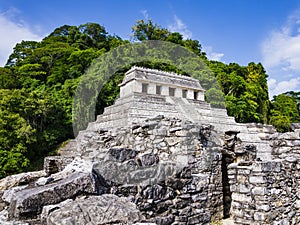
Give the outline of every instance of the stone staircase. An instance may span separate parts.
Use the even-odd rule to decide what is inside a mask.
[[[122,98],[117,99],[114,105],[108,107],[104,110],[103,114],[97,116],[97,121],[89,123],[87,130],[96,130],[105,128],[106,129],[116,127],[120,127],[147,119],[153,117],[160,115],[164,115],[168,117],[179,117],[178,112],[175,106],[166,101],[166,97],[158,95],[147,95],[140,93],[132,93],[132,94]]]
[[[249,124],[236,123],[234,118],[227,115],[226,109],[212,108],[209,103],[204,102],[179,98],[174,98],[169,97],[170,99],[169,101],[176,105],[178,111],[187,119],[193,122],[198,123],[210,124],[214,126],[215,130],[217,130],[220,134],[224,134],[226,130],[227,131],[239,131],[238,136],[244,144],[249,145],[254,144],[257,148],[257,157],[263,160],[271,160],[271,148],[268,141],[261,136],[267,132],[265,130],[252,128],[250,131],[247,126],[251,127]],[[268,125],[263,125],[266,127]]]
[[[100,129],[107,129],[115,127],[123,127],[127,125],[160,115],[164,115],[165,117],[176,118],[202,124],[210,124],[214,126],[214,129],[222,135],[227,131],[239,131],[238,137],[245,144],[252,144],[257,146],[257,157],[263,160],[271,160],[271,148],[268,141],[263,135],[265,131],[262,129],[255,128],[249,124],[236,123],[233,117],[228,116],[226,109],[212,108],[207,102],[196,100],[151,94],[135,93],[135,92],[116,100],[115,104],[106,108],[105,109],[103,114],[98,116],[96,122],[89,123],[87,131],[96,131]]]
[[[167,97],[167,101],[168,101],[175,105],[177,109],[177,111],[181,112],[181,113],[185,119],[195,123],[195,122],[199,122],[199,115],[195,110],[189,103],[187,100],[188,99]]]

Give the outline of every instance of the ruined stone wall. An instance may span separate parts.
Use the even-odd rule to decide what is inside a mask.
[[[82,132],[77,139],[79,144],[78,152],[82,158],[95,162],[93,169],[105,179],[109,193],[124,197],[132,197],[140,210],[149,222],[153,222],[157,224],[208,224],[212,221],[223,219],[223,196],[222,191],[221,148],[222,144],[211,126],[203,126],[179,119],[165,118],[160,116],[131,126],[109,130],[101,129],[97,131],[88,131]]]
[[[273,127],[269,125],[253,124],[248,124],[249,131],[258,133],[262,141],[268,142],[270,146],[269,154],[272,160],[262,161],[246,161],[228,165],[228,169],[230,188],[232,193],[231,214],[234,220],[235,224],[255,224],[259,225],[264,224],[299,224],[300,222],[300,166],[300,129],[293,132],[281,133],[277,133]]]
[[[120,200],[136,217],[135,222],[150,223],[157,225],[188,225],[197,224],[208,225],[232,214],[235,224],[252,224],[257,225],[266,224],[287,225],[300,224],[300,152],[300,130],[283,134],[274,133],[271,126],[254,126],[251,132],[261,134],[265,143],[269,142],[273,160],[266,161],[256,158],[256,147],[239,141],[237,131],[229,130],[223,135],[217,133],[211,125],[195,123],[181,119],[170,117],[158,116],[124,126],[106,129],[102,126],[80,132],[76,140],[69,143],[60,151],[61,155],[45,159],[45,170],[29,179],[24,179],[28,174],[6,180],[6,184],[0,204],[8,220],[37,221],[33,224],[60,224],[69,218],[81,224],[87,224],[90,217],[94,222],[103,219],[113,221],[120,221],[124,207],[117,207],[121,214],[102,215],[112,204],[119,205]],[[73,210],[74,204],[83,207],[84,213],[81,214]],[[265,128],[269,128],[267,134],[263,137]],[[98,204],[100,199],[103,204],[104,208]],[[128,222],[131,216],[122,219]],[[82,216],[85,212],[90,216]],[[227,136],[234,135],[234,139]]]
[[[284,159],[288,157],[291,158],[300,159],[300,130],[298,129],[293,132],[281,133],[277,133],[270,136],[270,144],[272,148],[272,152],[271,152],[273,160],[274,159]]]
[[[229,177],[231,186],[232,198],[231,214],[236,224],[252,224],[256,225],[269,224],[288,224],[295,225],[300,223],[300,191],[299,187],[300,183],[300,160],[288,158],[285,160],[277,160],[266,162],[260,162],[233,164],[229,165]]]

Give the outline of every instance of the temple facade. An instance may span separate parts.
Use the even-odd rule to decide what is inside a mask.
[[[123,81],[120,85],[120,98],[125,97],[134,93],[142,93],[150,95],[168,96],[172,97],[190,99],[204,101],[204,90],[201,86],[198,80],[190,77],[162,71],[143,68],[137,67],[133,67],[128,71],[126,72],[125,77]]]

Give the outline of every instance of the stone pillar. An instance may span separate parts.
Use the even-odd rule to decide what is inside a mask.
[[[180,88],[175,88],[175,97],[182,98],[182,89]]]
[[[140,82],[136,82],[135,80],[133,90],[135,92],[142,93],[142,83]]]
[[[169,96],[169,87],[165,86],[161,86],[161,95],[165,96]]]
[[[137,83],[136,81],[131,81],[125,84],[125,85],[120,87],[120,97],[124,97],[125,96],[133,93],[134,92],[142,92],[142,85]]]
[[[194,99],[194,91],[189,89],[188,91],[187,89],[187,99]]]
[[[148,85],[148,94],[156,94],[156,84],[150,83]]]
[[[203,101],[205,101],[205,97],[204,92],[200,91],[199,91],[198,96],[198,100]]]

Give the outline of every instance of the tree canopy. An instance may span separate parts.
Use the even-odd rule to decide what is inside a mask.
[[[276,127],[278,131],[282,132],[289,131],[290,129],[290,125],[291,123],[295,123],[300,121],[299,105],[298,96],[300,96],[293,92],[288,92],[290,93],[284,93],[274,97],[272,101],[272,103],[270,113],[270,118],[269,122]]]

